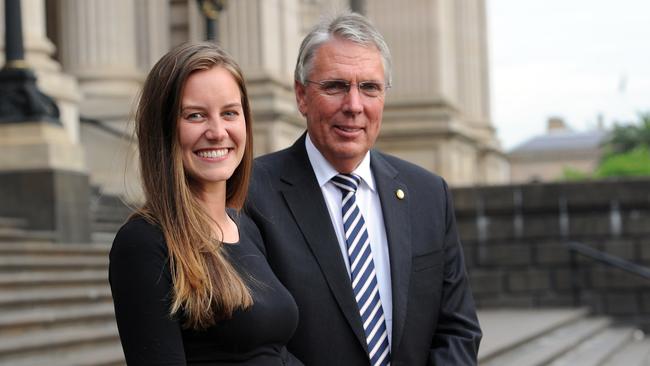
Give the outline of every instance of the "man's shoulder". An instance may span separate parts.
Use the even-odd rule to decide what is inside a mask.
[[[285,149],[260,156],[254,159],[253,166],[252,177],[253,181],[274,179],[282,176],[286,169],[290,166],[295,164],[294,160],[290,152],[290,148]]]
[[[396,170],[400,177],[428,183],[434,182],[438,184],[445,184],[444,179],[440,176],[418,165],[400,158],[396,156],[382,152],[378,150],[373,150],[372,152],[375,159],[377,159],[377,163],[381,165],[385,165]]]
[[[286,160],[290,158],[291,155],[290,152],[291,147],[289,147],[284,149],[262,155],[254,159],[254,166],[272,166],[278,164],[284,164]]]

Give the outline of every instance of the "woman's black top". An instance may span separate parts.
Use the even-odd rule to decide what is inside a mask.
[[[237,310],[230,319],[218,321],[214,326],[204,330],[183,329],[183,317],[174,318],[169,315],[173,288],[167,247],[161,229],[142,218],[132,219],[119,230],[111,248],[109,275],[118,328],[127,363],[133,365],[302,365],[285,347],[296,328],[298,320],[298,310],[293,298],[272,272],[264,255],[262,239],[256,227],[247,217],[231,215],[239,225],[240,242],[224,245],[228,258],[250,288],[254,303],[248,310]]]

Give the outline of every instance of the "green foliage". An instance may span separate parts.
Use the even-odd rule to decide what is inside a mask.
[[[614,177],[650,176],[650,145],[640,145],[629,151],[620,153],[611,154],[603,159],[600,164],[595,173],[595,176],[599,178]]]
[[[650,112],[645,112],[643,113],[639,113],[639,124],[631,123],[622,125],[617,123],[614,127],[609,139],[605,143],[605,152],[603,156],[604,159],[617,154],[627,153],[641,146],[650,146]]]
[[[592,178],[592,174],[570,167],[564,167],[562,175],[560,178],[560,181],[583,181],[588,180]]]
[[[645,176],[650,176],[650,112],[639,113],[639,119],[638,123],[616,124],[613,129],[609,139],[605,143],[602,157],[599,165],[594,174],[595,178],[618,177]]]

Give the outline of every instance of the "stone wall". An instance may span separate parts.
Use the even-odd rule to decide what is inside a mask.
[[[571,254],[566,245],[567,241],[577,241],[637,264],[650,267],[650,180],[638,179],[575,183],[561,183],[459,188],[453,191],[457,218],[475,298],[479,307],[529,307],[588,306],[596,312],[644,322],[650,326],[650,281],[579,255],[575,257],[576,268],[572,268]]]

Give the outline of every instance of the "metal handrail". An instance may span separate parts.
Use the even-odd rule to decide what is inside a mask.
[[[650,268],[634,263],[619,257],[615,256],[578,242],[568,242],[567,245],[570,250],[610,266],[618,268],[625,271],[650,280]]]
[[[573,302],[573,306],[581,306],[582,298],[581,294],[582,290],[581,281],[581,276],[577,276],[578,267],[577,254],[583,255],[606,265],[620,269],[627,272],[650,280],[650,268],[645,267],[616,256],[604,252],[579,242],[572,241],[566,243],[570,254],[571,283]]]

